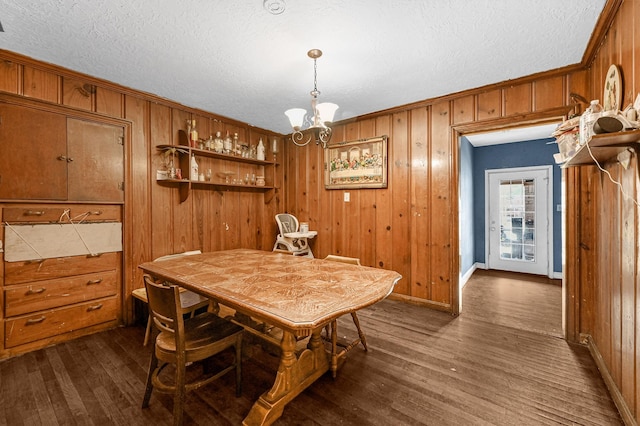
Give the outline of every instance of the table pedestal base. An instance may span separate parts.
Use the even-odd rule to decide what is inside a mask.
[[[282,353],[278,370],[274,384],[270,390],[261,395],[252,407],[249,413],[243,421],[243,425],[251,426],[256,425],[270,425],[282,415],[285,405],[321,376],[329,370],[329,360],[320,335],[322,328],[317,328],[313,333],[306,348],[297,356],[295,352],[296,337],[290,332],[284,330],[281,345]]]

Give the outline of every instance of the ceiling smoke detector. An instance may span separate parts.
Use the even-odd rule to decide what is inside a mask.
[[[285,8],[285,4],[284,0],[264,0],[263,3],[263,7],[270,13],[274,15],[278,15],[284,12]]]

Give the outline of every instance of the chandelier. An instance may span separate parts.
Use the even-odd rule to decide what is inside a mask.
[[[331,137],[332,131],[328,126],[333,120],[338,105],[331,103],[317,103],[319,92],[317,88],[317,68],[316,59],[322,56],[322,51],[318,49],[311,49],[307,54],[314,62],[314,88],[310,93],[312,97],[311,104],[311,113],[309,118],[306,110],[301,108],[295,108],[285,111],[285,115],[288,117],[293,129],[292,140],[297,146],[305,146],[312,140],[326,148]],[[308,125],[307,129],[303,129],[304,125]]]

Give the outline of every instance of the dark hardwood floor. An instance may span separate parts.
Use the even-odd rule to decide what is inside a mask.
[[[518,312],[544,312],[543,302],[530,295],[521,303],[501,301],[501,295],[531,291],[524,281],[517,284],[498,276],[491,290],[485,282],[491,278],[479,273],[465,287],[463,316],[458,317],[389,299],[358,313],[370,347],[368,354],[360,348],[353,349],[334,381],[328,373],[288,404],[276,425],[614,425],[623,424],[586,347],[571,345],[554,335],[558,330],[547,333],[536,324],[527,324]],[[138,326],[117,329],[85,337],[0,362],[0,425],[171,425],[172,397],[154,392],[149,409],[140,409],[150,349],[141,347],[145,328]],[[277,365],[277,357],[264,351],[256,344],[248,344],[245,351],[243,393],[239,399],[234,396],[233,373],[187,396],[185,425],[238,425],[259,395],[271,386]],[[354,334],[354,324],[348,316],[340,320],[340,333]],[[513,291],[513,285],[525,285],[526,290]],[[502,308],[495,312],[491,308],[498,305]]]

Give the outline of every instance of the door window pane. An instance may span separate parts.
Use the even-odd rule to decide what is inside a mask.
[[[499,185],[500,191],[500,204],[499,208],[500,220],[500,258],[521,261],[535,262],[535,192],[534,179],[519,179],[517,180],[501,180]]]

